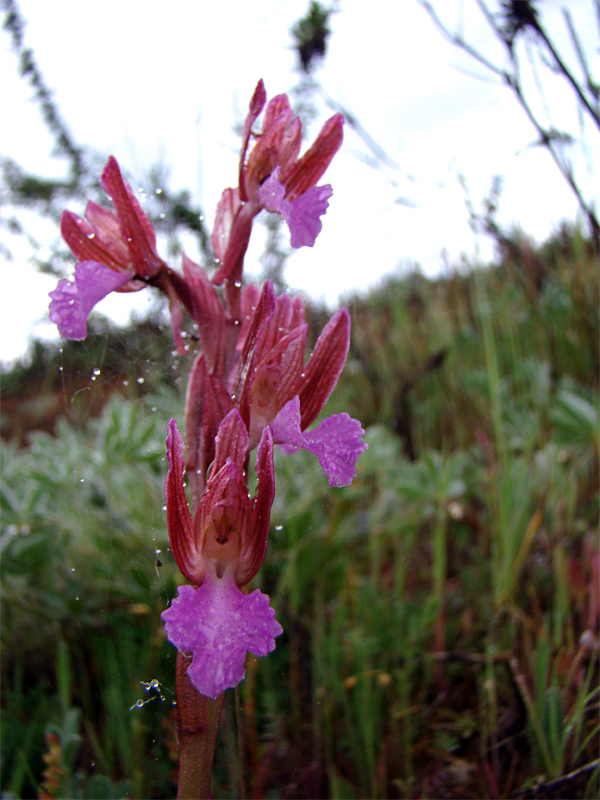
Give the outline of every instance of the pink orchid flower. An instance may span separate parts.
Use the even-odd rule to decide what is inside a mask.
[[[335,314],[322,331],[307,364],[304,359],[308,326],[304,322],[304,309],[300,298],[291,299],[286,293],[276,299],[271,281],[267,281],[260,296],[240,357],[233,392],[242,417],[249,431],[251,448],[258,441],[267,425],[271,428],[275,443],[287,446],[287,452],[300,447],[315,453],[332,487],[349,485],[356,474],[355,466],[358,455],[368,447],[359,438],[365,434],[359,423],[347,414],[338,414],[328,418],[309,434],[302,434],[319,415],[336,384],[346,360],[350,338],[350,315],[345,307]]]
[[[278,95],[267,104],[261,133],[253,133],[252,126],[266,105],[266,93],[262,79],[258,84],[251,100],[243,131],[239,167],[239,185],[234,189],[225,189],[218,206],[212,239],[213,247],[222,264],[212,280],[219,286],[226,280],[235,282],[239,280],[254,218],[263,209],[282,215],[290,230],[292,247],[313,246],[322,226],[320,218],[326,211],[332,192],[330,185],[316,186],[341,144],[343,137],[343,115],[336,114],[326,122],[314,143],[302,157],[298,158],[301,145],[302,127],[299,117],[294,117],[286,94]],[[256,142],[248,154],[251,139]]]
[[[117,160],[111,155],[102,173],[101,184],[115,206],[115,213],[89,200],[84,219],[68,211],[63,212],[61,220],[61,232],[68,246],[78,259],[73,280],[61,280],[51,294],[50,319],[57,324],[61,337],[80,341],[87,336],[87,318],[95,305],[112,291],[125,292],[138,291],[151,283],[164,292],[169,299],[174,336],[179,350],[184,350],[180,334],[182,316],[177,294],[182,284],[157,253],[155,233],[150,222],[140,206],[130,186],[123,178]]]
[[[248,651],[262,657],[275,648],[274,640],[282,631],[267,596],[256,590],[248,595],[239,590],[255,576],[264,560],[270,521],[270,511],[274,496],[273,445],[270,431],[265,429],[257,450],[256,469],[258,484],[254,500],[249,498],[244,478],[244,464],[247,453],[248,436],[238,410],[234,409],[222,420],[216,440],[215,459],[194,519],[189,512],[183,481],[183,443],[175,421],[170,420],[167,442],[169,466],[165,489],[169,535],[172,551],[180,571],[193,585],[179,586],[177,597],[162,615],[169,640],[183,653],[192,653],[193,659],[187,674],[200,693],[214,698],[243,679],[245,658]]]

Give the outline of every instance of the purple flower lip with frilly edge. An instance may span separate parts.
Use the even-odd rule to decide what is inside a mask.
[[[269,597],[258,590],[246,595],[238,588],[231,570],[227,570],[221,578],[211,571],[198,589],[186,584],[178,587],[178,596],[162,614],[168,639],[184,654],[191,654],[193,658],[187,672],[193,684],[202,695],[216,699],[225,689],[234,687],[246,676],[244,667],[247,651],[261,657],[275,649],[275,638],[284,631],[275,618],[275,612],[269,603]]]
[[[300,400],[296,396],[284,406],[270,425],[273,436],[274,443],[282,445],[282,449],[292,452],[298,448],[302,448],[316,455],[331,487],[341,487],[350,485],[356,475],[356,463],[359,455],[367,449],[368,445],[360,440],[365,433],[359,421],[352,418],[345,412],[327,417],[312,431],[303,433],[301,429]]]
[[[78,341],[85,339],[87,335],[87,320],[91,311],[97,303],[110,293],[124,287],[132,278],[134,273],[120,273],[93,261],[85,261],[76,265],[73,281],[64,279],[59,282],[55,290],[49,293],[51,300],[49,308],[49,319],[57,325],[60,337]]]

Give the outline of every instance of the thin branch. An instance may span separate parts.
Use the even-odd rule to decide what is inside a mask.
[[[542,26],[538,24],[535,29],[550,51],[565,78],[579,99],[583,108],[589,112],[600,131],[600,114],[592,107],[579,84],[575,79],[551,41]]]
[[[567,9],[563,9],[563,14],[571,39],[574,48],[577,54],[582,70],[584,73],[588,90],[595,99],[598,107],[597,112],[600,116],[600,88],[597,83],[593,80],[586,55],[581,44],[580,40],[572,20],[571,14]]]
[[[514,795],[515,798],[524,797],[529,797],[534,798],[547,793],[553,792],[560,789],[563,789],[576,780],[596,770],[600,767],[600,759],[597,759],[557,779],[547,782],[543,780],[536,786],[532,789],[528,789],[521,791]]]

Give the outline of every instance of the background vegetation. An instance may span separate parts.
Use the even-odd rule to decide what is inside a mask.
[[[268,659],[251,659],[237,698],[244,732],[238,740],[234,692],[226,704],[214,776],[215,797],[254,797],[596,797],[598,793],[598,636],[600,560],[598,548],[598,270],[592,246],[579,231],[568,227],[537,249],[522,234],[507,235],[504,256],[488,268],[453,267],[435,281],[407,270],[364,297],[347,298],[354,320],[350,361],[325,413],[345,409],[365,422],[370,448],[360,461],[358,477],[348,489],[332,491],[312,458],[277,456],[277,489],[268,555],[255,584],[269,592],[285,631]],[[2,429],[14,437],[3,445],[2,520],[2,787],[5,797],[169,797],[175,792],[174,649],[166,642],[159,617],[180,578],[168,548],[163,495],[166,420],[181,415],[187,355],[178,363],[158,319],[113,332],[99,320],[89,341],[54,351],[38,345],[30,361],[4,376]],[[310,308],[312,336],[323,326],[323,310]]]
[[[495,238],[499,256],[493,265],[452,264],[436,280],[408,267],[365,296],[346,298],[354,323],[349,362],[325,413],[346,410],[363,421],[369,446],[352,487],[331,491],[313,458],[277,456],[277,492],[267,559],[254,584],[269,592],[285,631],[268,659],[248,659],[246,679],[226,701],[215,765],[214,796],[267,798],[598,797],[600,554],[598,542],[598,226],[594,205],[582,192],[571,162],[572,148],[585,147],[585,135],[574,138],[533,114],[534,101],[522,92],[521,65],[539,63],[571,87],[589,125],[600,127],[599,93],[570,15],[564,17],[584,77],[579,81],[563,62],[531,2],[509,0],[488,14],[490,25],[508,53],[505,66],[497,66],[442,24],[430,2],[422,2],[445,35],[506,83],[540,135],[533,145],[547,148],[578,199],[588,233],[567,225],[539,248],[519,231],[501,231],[495,221],[496,187],[474,226]],[[194,351],[177,358],[160,307],[149,318],[117,331],[97,316],[85,343],[53,348],[37,342],[28,357],[2,376],[1,590],[2,608],[2,796],[8,798],[163,798],[175,795],[177,760],[174,709],[174,649],[166,641],[159,617],[181,579],[168,547],[163,498],[166,421],[182,415],[185,376]],[[105,158],[74,141],[26,40],[17,0],[2,0],[3,23],[59,155],[69,165],[63,182],[43,180],[5,156],[0,160],[2,199],[12,211],[1,225],[0,253],[8,260],[12,234],[28,235],[17,213],[21,206],[55,220],[71,198],[98,197],[97,175]],[[213,259],[202,213],[156,169],[145,183],[164,189],[146,207],[173,255],[183,234],[194,235],[206,263]],[[327,49],[330,11],[314,2],[291,32],[303,77],[295,93],[308,116],[319,85],[311,72]],[[284,252],[273,227],[263,263],[265,274],[283,288]],[[57,243],[39,263],[40,270],[63,275],[66,251]],[[346,119],[380,165],[388,162],[385,154],[346,110]],[[324,309],[308,306],[313,342],[327,317]]]

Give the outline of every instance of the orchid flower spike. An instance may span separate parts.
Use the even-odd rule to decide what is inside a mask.
[[[302,126],[299,118],[293,115],[287,95],[278,95],[267,104],[261,133],[255,133],[251,128],[266,105],[266,91],[261,79],[255,90],[244,125],[239,166],[239,185],[234,189],[225,190],[218,205],[212,240],[216,255],[222,263],[213,280],[216,285],[221,285],[226,279],[235,281],[239,280],[254,218],[262,209],[282,215],[290,230],[292,247],[313,246],[322,227],[321,218],[328,208],[328,202],[333,192],[330,185],[316,185],[341,145],[343,137],[343,115],[336,114],[326,122],[314,143],[303,156],[299,158],[302,135]],[[254,145],[249,152],[250,140],[254,140]]]
[[[183,653],[193,655],[188,674],[196,689],[203,695],[214,698],[244,679],[244,667],[247,651],[263,657],[275,648],[274,638],[283,632],[269,603],[269,597],[258,590],[246,595],[239,589],[253,578],[264,560],[274,492],[272,433],[266,428],[257,450],[256,468],[258,483],[255,498],[250,501],[243,474],[247,450],[248,436],[238,410],[234,409],[223,419],[217,436],[215,458],[205,490],[193,520],[188,508],[183,481],[183,442],[175,421],[170,420],[167,441],[169,468],[165,489],[170,544],[177,564],[182,573],[193,585],[180,585],[177,597],[162,615],[168,639]]]

